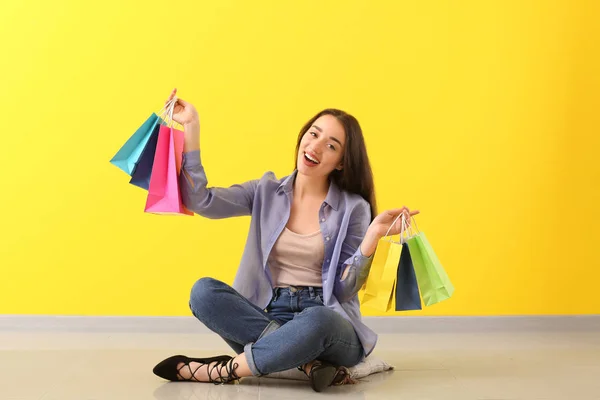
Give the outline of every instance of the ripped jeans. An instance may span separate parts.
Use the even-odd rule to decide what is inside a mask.
[[[210,278],[202,278],[196,282],[192,289],[189,305],[194,316],[210,329],[219,335],[239,354],[244,352],[253,375],[258,376],[295,368],[316,359],[338,366],[352,367],[363,359],[364,351],[351,323],[336,312],[322,305],[322,288],[304,287],[275,288],[272,300],[265,311],[254,305],[230,286],[220,281]]]

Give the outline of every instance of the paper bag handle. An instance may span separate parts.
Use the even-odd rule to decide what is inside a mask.
[[[163,114],[166,114],[165,118],[162,119],[165,121],[167,127],[171,128],[176,123],[173,119],[174,108],[176,104],[177,100],[177,96],[174,96],[173,99],[168,102],[163,109],[160,115],[162,117]]]
[[[411,218],[412,224],[409,225],[406,220],[406,219],[403,214],[402,219],[402,226],[401,239],[401,243],[405,243],[406,241],[407,240],[419,234],[420,232],[414,216],[411,216]],[[404,237],[404,233],[408,233],[408,235],[405,241]],[[414,225],[416,231],[413,231],[412,227]]]
[[[390,231],[401,216],[402,220],[400,236],[400,242],[396,242],[390,239],[386,239],[392,243],[401,244],[405,243],[404,238],[404,233],[408,233],[408,239],[416,235],[412,232],[412,225],[409,225],[407,222],[403,212],[397,216],[388,229],[384,237],[388,237]],[[420,233],[416,220],[412,215],[411,220],[413,222],[416,229],[416,234]]]
[[[157,114],[158,116],[162,118],[163,116],[163,115],[167,114],[168,115],[169,108],[172,106],[174,106],[175,100],[175,98],[169,100]]]
[[[385,235],[383,236],[386,238],[388,237],[390,231],[395,224],[402,215],[403,218],[404,213],[400,213],[394,220],[388,229]],[[384,239],[392,243],[402,244],[400,243],[402,242],[396,242],[391,239],[391,236],[389,239]]]

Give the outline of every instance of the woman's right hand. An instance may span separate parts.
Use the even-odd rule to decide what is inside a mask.
[[[177,98],[174,108],[173,113],[173,120],[178,123],[184,126],[189,125],[199,125],[199,117],[198,113],[196,109],[192,104],[185,101],[180,98]],[[165,104],[172,100],[176,96],[177,89],[174,89]]]
[[[177,97],[173,112],[173,120],[184,126],[184,152],[198,150],[200,145],[199,141],[200,131],[200,124],[198,112],[193,105]],[[165,104],[166,104],[176,96],[177,89],[174,89]]]

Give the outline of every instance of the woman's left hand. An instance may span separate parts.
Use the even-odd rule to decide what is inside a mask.
[[[376,236],[383,237],[388,233],[388,236],[400,234],[402,227],[402,217],[398,218],[394,226],[390,228],[392,224],[400,214],[404,214],[407,225],[407,227],[410,226],[411,217],[420,213],[419,210],[410,211],[407,207],[402,207],[402,208],[386,210],[376,216],[376,217],[372,222],[369,229],[373,231]]]

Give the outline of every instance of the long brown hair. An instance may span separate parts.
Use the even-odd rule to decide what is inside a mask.
[[[344,129],[346,135],[345,148],[344,154],[342,159],[343,165],[343,170],[334,169],[330,174],[329,179],[335,183],[340,189],[348,192],[357,194],[364,198],[370,205],[371,209],[371,221],[376,217],[377,213],[373,176],[361,127],[355,117],[341,110],[330,108],[320,112],[310,119],[302,128],[299,134],[296,148],[294,169],[297,168],[298,156],[299,148],[303,137],[317,119],[324,115],[332,115],[340,122]]]

